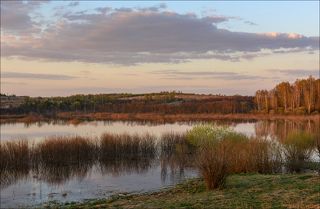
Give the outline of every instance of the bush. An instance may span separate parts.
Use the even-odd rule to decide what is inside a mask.
[[[219,188],[224,186],[226,179],[228,175],[228,162],[229,164],[228,157],[228,146],[225,142],[221,141],[213,146],[211,145],[202,147],[200,152],[197,153],[196,163],[199,170],[204,179],[207,189],[211,190],[214,189]]]
[[[196,147],[203,147],[204,145],[213,144],[224,139],[225,137],[226,136],[233,133],[232,129],[222,126],[218,126],[214,124],[201,124],[203,125],[198,125],[196,126],[191,130],[187,132],[187,139],[190,144]]]
[[[226,178],[229,174],[238,173],[258,172],[259,173],[272,173],[280,170],[281,166],[281,155],[278,144],[272,142],[272,141],[249,138],[246,135],[238,133],[226,127],[220,127],[213,125],[203,125],[195,127],[187,133],[187,139],[196,149],[196,164],[206,183],[207,189],[213,189],[221,187],[224,185]]]
[[[212,124],[205,124],[196,126],[191,130],[187,132],[187,141],[196,148],[196,165],[198,168],[205,181],[207,189],[213,189],[221,187],[224,185],[228,172],[227,147],[228,149],[227,143],[223,139],[228,135],[232,133],[231,129],[224,127],[217,126]]]

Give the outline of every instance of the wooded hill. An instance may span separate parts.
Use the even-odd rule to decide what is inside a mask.
[[[216,95],[187,94],[179,92],[165,92],[146,94],[102,94],[76,95],[65,97],[25,97],[21,104],[21,97],[18,97],[20,102],[18,106],[10,106],[1,104],[1,114],[25,114],[32,113],[48,115],[54,115],[60,112],[83,112],[87,113],[94,112],[127,113],[149,113],[172,114],[186,114],[209,113],[218,114],[253,113],[257,112],[282,114],[285,113],[306,114],[317,113],[320,111],[320,80],[310,77],[307,79],[301,79],[292,84],[288,82],[283,82],[279,84],[272,90],[258,90],[254,97],[236,95],[232,96]],[[10,100],[12,104],[15,97],[11,96]]]

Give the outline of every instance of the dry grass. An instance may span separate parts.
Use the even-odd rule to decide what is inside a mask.
[[[102,159],[119,159],[123,158],[128,159],[132,159],[152,157],[155,156],[156,152],[155,141],[155,137],[148,134],[144,135],[144,136],[124,134],[110,134],[106,133],[101,136],[100,145],[100,155]]]
[[[8,170],[9,169],[24,168],[29,166],[30,152],[28,142],[27,140],[21,140],[17,141],[10,141],[2,143],[0,143],[0,171]]]
[[[93,160],[96,150],[96,144],[94,140],[82,137],[76,136],[70,137],[50,137],[46,139],[42,142],[37,145],[34,150],[34,160],[39,163],[47,164],[53,164],[59,166],[69,164],[76,164],[81,162]]]
[[[274,173],[279,172],[281,169],[282,161],[280,148],[277,143],[264,139],[246,138],[242,141],[234,141],[229,144],[230,168],[230,173],[263,173],[261,174]]]

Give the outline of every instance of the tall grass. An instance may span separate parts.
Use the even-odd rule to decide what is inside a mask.
[[[193,151],[190,146],[190,145],[186,139],[186,133],[180,133],[168,132],[161,135],[160,141],[160,154],[161,174],[161,178],[162,182],[165,182],[168,175],[170,175],[170,177],[178,175],[179,176],[183,175],[185,167],[186,168],[194,167],[193,158],[194,160]]]
[[[35,161],[46,165],[51,164],[59,166],[71,164],[75,164],[82,163],[88,161],[93,160],[97,148],[96,144],[94,140],[82,137],[76,136],[66,137],[56,136],[54,137],[50,137],[46,139],[42,142],[37,145],[33,151],[34,155],[33,156]]]
[[[91,167],[97,163],[103,171],[117,175],[123,172],[142,172],[147,170],[151,165],[157,154],[157,149],[154,136],[148,134],[144,135],[112,134],[105,134],[98,138],[88,138],[77,136],[57,136],[49,137],[35,144],[30,145],[27,140],[11,141],[0,143],[0,166],[1,176],[0,180],[1,186],[10,184],[16,179],[27,175],[31,169],[36,177],[46,180],[48,183],[57,184],[62,183],[66,180],[74,176],[84,176]]]
[[[290,135],[280,143],[264,139],[250,138],[245,135],[235,132],[230,128],[209,124],[196,126],[185,134],[169,133],[162,134],[159,142],[154,135],[147,134],[143,135],[115,134],[104,134],[99,138],[88,138],[76,136],[56,137],[49,137],[35,144],[31,144],[26,140],[6,142],[0,143],[0,165],[1,177],[0,182],[11,183],[17,177],[27,176],[31,168],[41,178],[53,183],[58,183],[74,176],[84,176],[93,165],[98,165],[101,171],[118,175],[124,172],[128,173],[135,172],[142,173],[151,167],[155,159],[160,158],[161,168],[161,177],[166,178],[169,168],[172,174],[183,173],[183,168],[196,166],[204,178],[208,189],[215,189],[223,186],[228,175],[235,173],[270,173],[279,172],[282,167],[282,151],[288,164],[293,171],[297,171],[303,167],[302,163],[308,160],[316,144],[320,153],[319,140],[315,143],[314,136],[304,133],[294,133]]]
[[[300,132],[293,132],[291,133],[282,141],[284,149],[284,152],[286,160],[289,170],[297,172],[301,171],[305,162],[305,161],[309,160],[313,150],[314,150],[315,140],[314,136],[312,134],[305,132]]]
[[[148,134],[144,135],[144,136],[124,134],[110,134],[106,133],[101,136],[100,145],[100,157],[103,159],[116,159],[120,158],[133,159],[151,157],[155,156],[156,152],[155,141],[155,137]]]
[[[17,141],[10,141],[2,143],[0,143],[0,170],[1,172],[6,169],[8,169],[25,168],[29,166],[30,152],[28,142],[27,140],[21,140]]]

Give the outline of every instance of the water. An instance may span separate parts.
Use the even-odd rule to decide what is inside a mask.
[[[1,131],[1,141],[11,140],[28,139],[41,140],[46,137],[51,136],[70,136],[75,135],[89,137],[96,137],[106,132],[119,134],[123,133],[134,134],[140,134],[149,133],[158,136],[164,133],[170,132],[181,133],[191,129],[193,126],[203,122],[193,122],[185,123],[187,122],[171,123],[162,124],[150,123],[127,122],[117,121],[113,122],[107,121],[97,121],[85,122],[75,125],[69,124],[62,121],[56,121],[54,122],[41,122],[28,124],[22,123],[9,123],[0,125]],[[226,123],[237,131],[250,135],[255,135],[255,123],[244,122],[238,123]],[[226,124],[220,122],[218,124]]]
[[[71,167],[52,168],[38,169],[34,168],[10,173],[2,173],[2,179],[6,179],[1,184],[1,208],[12,208],[32,206],[49,201],[69,202],[72,201],[82,201],[87,199],[108,197],[113,194],[124,192],[144,192],[157,190],[161,188],[176,184],[188,178],[197,177],[198,174],[196,170],[178,159],[164,159],[157,157],[158,158],[145,160],[101,163],[90,163],[78,165]],[[176,123],[168,123],[164,124],[129,122],[106,122],[100,121],[86,122],[74,125],[61,121],[56,121],[48,123],[43,122],[28,124],[21,123],[1,124],[1,141],[25,139],[40,141],[49,136],[67,136],[77,135],[91,137],[96,137],[106,132],[113,133],[143,134],[148,133],[158,136],[164,133],[170,132],[181,133],[191,129],[192,127],[202,122]],[[318,122],[312,121],[297,121],[279,120],[277,121],[238,122],[230,121],[220,121],[219,124],[231,126],[234,130],[250,136],[255,136],[279,140],[292,131],[297,130],[304,130],[314,133],[319,132],[319,126]]]

